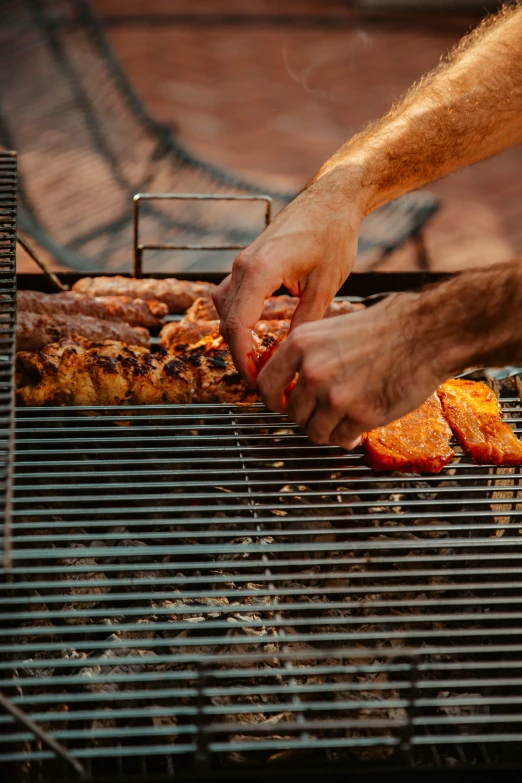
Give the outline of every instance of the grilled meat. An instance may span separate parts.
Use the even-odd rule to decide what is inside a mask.
[[[66,337],[78,336],[94,340],[110,339],[133,345],[147,346],[149,342],[149,333],[146,329],[139,327],[131,327],[126,324],[107,321],[83,315],[70,316],[62,315],[46,315],[23,311],[18,314],[16,336],[17,350],[39,350],[45,346]]]
[[[179,352],[188,347],[194,345],[206,336],[211,335],[216,339],[219,335],[219,321],[205,321],[195,322],[184,319],[183,320],[166,324],[162,329],[159,336],[160,340],[160,345],[167,350],[174,350]]]
[[[219,321],[219,315],[216,309],[212,298],[208,296],[199,296],[187,310],[183,319],[190,322],[205,322]]]
[[[178,362],[167,367],[164,354],[158,359],[143,347],[129,346],[117,341],[91,342],[80,338],[76,340],[63,339],[39,352],[20,352],[17,356],[17,381],[22,387],[16,392],[19,403],[28,406],[61,405],[96,405],[153,404],[168,401],[175,403],[191,401],[191,377]]]
[[[297,306],[298,298],[286,295],[269,297],[266,301],[261,316],[262,321],[275,321],[279,320],[290,321]],[[211,298],[207,297],[200,297],[194,301],[193,305],[188,309],[185,318],[190,321],[207,321],[218,320],[219,316]],[[326,310],[324,318],[355,312],[365,308],[363,304],[344,301],[333,301]]]
[[[298,300],[296,297],[288,296],[275,296],[266,300],[262,315],[262,320],[286,320],[290,321],[297,306]],[[364,305],[357,303],[353,303],[346,301],[333,301],[326,310],[324,317],[326,318],[355,312],[360,309],[364,309]]]
[[[73,286],[73,291],[94,296],[125,296],[145,300],[153,300],[165,303],[168,307],[170,313],[184,313],[198,297],[210,295],[215,286],[211,283],[186,281],[172,278],[162,280],[153,278],[143,279],[128,278],[121,276],[106,277],[84,278],[76,282]]]
[[[208,336],[195,345],[176,353],[169,353],[164,350],[154,353],[137,346],[129,346],[117,341],[92,342],[80,338],[75,340],[67,339],[46,347],[41,352],[20,352],[17,356],[17,397],[19,404],[27,406],[72,405],[125,405],[206,403],[223,402],[232,404],[258,401],[257,394],[247,388],[235,369],[228,348],[222,339]]]
[[[290,327],[290,320],[279,319],[281,320],[262,320],[257,323],[254,330],[259,336],[270,335],[274,337],[286,337]]]
[[[441,404],[437,394],[432,394],[419,408],[394,422],[366,433],[363,440],[367,461],[373,471],[395,471],[421,473],[438,473],[450,460],[455,455],[450,446],[451,430],[443,416]]]
[[[258,394],[248,388],[237,371],[233,363],[229,348],[221,336],[216,336],[211,334],[202,338],[200,342],[179,352],[180,361],[194,369],[196,380],[194,392],[194,402],[207,403],[223,403],[254,402],[259,400]]]
[[[355,312],[359,310],[365,309],[365,305],[361,303],[353,303],[348,301],[334,300],[328,307],[323,318],[328,318],[351,313]]]
[[[17,311],[26,311],[41,314],[74,316],[79,315],[84,315],[110,321],[124,322],[132,326],[154,328],[162,325],[164,316],[168,314],[168,307],[162,302],[151,300],[133,299],[127,296],[117,296],[97,297],[75,292],[65,292],[53,294],[46,294],[35,291],[18,291],[17,298]]]
[[[486,384],[458,379],[448,381],[439,387],[438,392],[444,415],[461,446],[479,464],[492,464],[500,466],[515,466],[522,465],[522,445],[507,423],[502,420],[501,407],[494,393]]]
[[[266,299],[261,318],[264,320],[291,320],[298,303],[298,299],[295,297],[285,295],[281,296],[274,296]]]
[[[174,349],[179,349],[196,343],[204,337],[208,335],[219,337],[219,321],[201,321],[193,322],[185,318],[178,322],[172,322],[164,326],[160,333],[160,344],[165,348],[169,350]],[[289,321],[259,321],[254,330],[257,334],[262,336],[271,335],[275,337],[282,336],[286,336],[289,326]]]
[[[270,359],[281,343],[285,338],[286,334],[276,336],[270,333],[266,335],[260,334],[254,334],[254,351],[249,357],[254,376],[257,376]],[[297,373],[292,380],[284,390],[284,396],[287,400],[295,386],[297,382]],[[282,321],[278,323],[287,323]],[[267,324],[272,322],[263,322]]]

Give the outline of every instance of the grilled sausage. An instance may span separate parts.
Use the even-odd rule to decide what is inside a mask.
[[[79,314],[111,321],[123,322],[133,326],[139,326],[153,328],[162,326],[164,317],[168,312],[168,306],[162,302],[151,300],[147,301],[124,296],[115,296],[97,297],[75,292],[65,292],[53,294],[46,294],[35,291],[18,291],[17,298],[17,307],[19,311],[27,311],[41,314],[74,316]]]
[[[84,278],[76,282],[72,287],[75,292],[84,293],[93,296],[126,296],[146,300],[154,300],[165,303],[168,307],[170,313],[184,313],[197,298],[203,296],[210,296],[215,287],[212,283],[186,281],[172,278],[162,280],[153,278],[143,279],[128,278],[121,276],[106,277]]]
[[[58,315],[60,316],[46,315],[22,311],[18,313],[16,334],[17,350],[38,350],[65,337],[78,336],[94,340],[110,339],[133,345],[147,346],[149,342],[149,334],[146,329],[139,327],[131,327],[126,324],[106,321],[100,319],[82,315],[72,316]]]

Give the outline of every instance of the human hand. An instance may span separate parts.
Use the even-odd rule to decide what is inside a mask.
[[[362,433],[399,418],[420,405],[451,374],[444,366],[436,346],[429,339],[419,312],[419,294],[397,294],[366,310],[299,326],[281,344],[259,374],[258,386],[264,401],[270,409],[281,412],[285,410],[290,418],[304,428],[312,441],[322,445],[333,444],[349,449],[358,445]],[[299,378],[290,394],[285,392],[297,373]]]
[[[347,173],[343,173],[341,183],[338,172],[332,171],[315,182],[282,211],[260,236],[235,259],[231,274],[220,285],[214,295],[214,301],[221,317],[221,332],[229,345],[237,368],[248,381],[254,382],[252,363],[247,359],[252,353],[252,329],[260,318],[265,300],[282,285],[301,299],[292,320],[291,329],[306,322],[321,319],[327,307],[351,271],[356,258],[358,230],[363,211],[355,196],[347,197]],[[355,173],[353,187],[356,194]]]

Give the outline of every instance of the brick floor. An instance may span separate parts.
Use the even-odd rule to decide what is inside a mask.
[[[174,123],[182,142],[205,159],[243,174],[261,185],[297,190],[345,139],[384,112],[416,78],[437,63],[439,59],[477,19],[469,15],[426,13],[381,14],[354,9],[351,3],[338,0],[197,0],[95,0],[95,5],[106,25],[111,43],[149,109],[158,119]],[[519,147],[430,186],[441,198],[444,206],[425,231],[427,244],[434,269],[445,270],[492,263],[522,253],[522,151]],[[394,254],[385,264],[386,269],[411,269],[416,263],[411,247]]]

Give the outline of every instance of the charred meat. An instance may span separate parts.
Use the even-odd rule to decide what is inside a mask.
[[[246,386],[235,369],[228,348],[222,339],[208,336],[194,346],[170,353],[164,350],[154,353],[138,346],[128,346],[118,341],[93,342],[79,338],[62,340],[37,352],[21,351],[17,356],[17,397],[19,404],[27,406],[80,405],[126,405],[208,403],[241,403],[258,401],[258,396]]]
[[[192,321],[185,319],[178,322],[172,322],[164,326],[160,333],[160,345],[169,350],[179,350],[184,346],[192,345],[208,335],[212,335],[216,338],[220,337],[219,326],[219,321]],[[289,326],[289,321],[258,321],[254,331],[261,336],[271,335],[275,337],[286,336]]]

